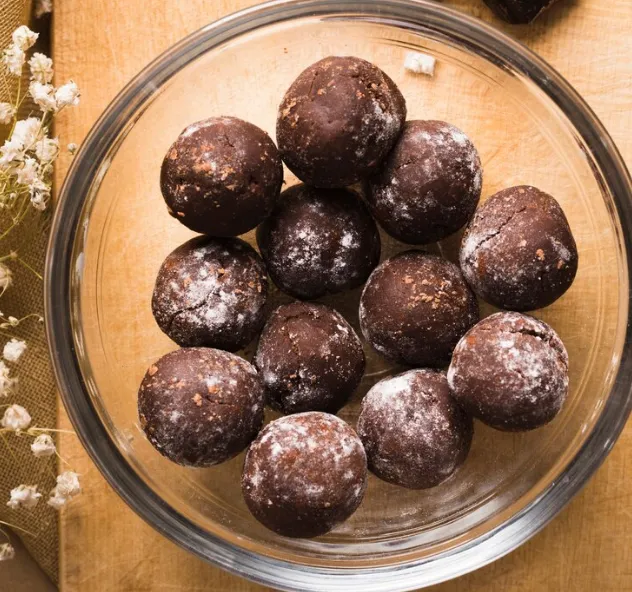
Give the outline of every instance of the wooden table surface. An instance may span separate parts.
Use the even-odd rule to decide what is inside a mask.
[[[519,592],[546,591],[632,591],[632,429],[628,426],[607,461],[590,483],[545,530],[514,553],[477,572],[432,589],[436,592],[487,591]],[[66,592],[151,592],[212,590],[251,591],[264,589],[206,564],[164,539],[141,520],[111,490],[74,437],[63,436],[61,453],[81,475],[85,492],[61,516],[61,591]],[[73,77],[82,89],[82,106],[60,116],[56,132],[66,141],[80,142],[109,101],[144,65],[185,35],[227,13],[255,4],[257,0],[158,0],[152,3],[140,0],[61,0],[55,3],[54,54],[58,82]],[[609,130],[627,162],[632,164],[632,2],[628,0],[563,0],[531,27],[509,27],[494,19],[481,0],[448,0],[444,3],[496,24],[523,41],[557,68],[587,100]],[[66,156],[57,173],[61,181],[68,164]],[[68,427],[68,420],[61,409],[60,426]]]

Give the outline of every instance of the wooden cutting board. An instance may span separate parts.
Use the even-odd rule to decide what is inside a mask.
[[[475,573],[434,588],[435,592],[483,591],[487,592],[584,591],[632,591],[632,473],[632,428],[628,427],[603,467],[579,496],[540,534],[512,554]],[[63,592],[133,592],[251,591],[264,589],[204,563],[163,538],[136,516],[107,485],[74,437],[63,436],[60,452],[82,476],[84,494],[64,511],[61,518],[60,587]],[[255,4],[256,0],[161,0],[151,3],[141,0],[60,0],[55,3],[54,32],[54,56],[58,83],[72,77],[82,88],[82,105],[61,115],[56,130],[64,142],[80,142],[103,109],[132,76],[164,50],[190,32],[230,12]],[[609,130],[627,162],[632,164],[632,2],[628,0],[563,0],[536,23],[527,27],[510,27],[495,20],[481,0],[445,0],[447,4],[496,24],[523,41],[555,66],[588,101]],[[60,183],[69,163],[65,156],[57,172]],[[61,428],[70,427],[62,408],[60,415]]]

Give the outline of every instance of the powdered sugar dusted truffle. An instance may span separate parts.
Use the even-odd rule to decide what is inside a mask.
[[[444,372],[421,369],[407,372],[378,382],[363,399],[357,429],[366,451],[369,469],[383,480],[412,489],[422,489],[436,486],[447,479],[465,461],[471,445],[473,434],[473,424],[471,418],[463,412],[452,398]]]
[[[468,222],[475,210],[480,197],[482,182],[482,172],[480,158],[473,144],[460,129],[441,121],[409,121],[405,125],[402,133],[381,169],[366,183],[366,197],[373,214],[385,231],[400,241],[411,244],[426,244],[440,240],[457,231]]]
[[[254,367],[244,360],[228,352],[207,348],[185,348],[166,354],[149,368],[141,384],[138,395],[138,407],[140,424],[150,442],[162,455],[179,464],[200,467],[210,466],[226,461],[240,452],[254,439],[262,426],[264,406],[263,386]]]
[[[460,254],[460,264],[466,280],[479,297],[500,308],[519,311],[532,310],[550,305],[567,291],[574,280],[578,265],[577,247],[567,220],[558,202],[551,196],[532,186],[517,186],[498,192],[487,200],[476,212],[463,238]]]
[[[268,424],[251,446],[246,456],[242,478],[242,490],[246,503],[256,519],[268,528],[283,536],[308,538],[323,535],[352,515],[361,503],[366,488],[367,472],[366,456],[361,441],[351,427],[335,416],[317,411],[286,416]]]
[[[407,117],[405,100],[394,82],[381,70],[367,61],[353,57],[329,57],[315,63],[300,74],[287,91],[280,105],[277,120],[277,140],[282,158],[290,170],[303,181],[318,187],[342,187],[353,184],[373,172],[392,147]]]
[[[305,185],[297,185],[283,192],[280,202],[271,215],[257,230],[257,242],[271,278],[282,291],[301,299],[311,299],[360,286],[378,263],[380,254],[380,237],[376,226],[365,205],[355,193],[347,190],[332,190],[318,189]]]
[[[468,412],[498,430],[517,431],[534,429],[551,421],[560,410],[567,396],[569,380],[568,367],[568,356],[562,341],[549,325],[532,317],[517,313],[497,313],[481,321],[466,334],[456,347],[448,373],[448,380],[454,396],[459,404]]]
[[[235,351],[246,345],[253,339],[264,323],[264,306],[267,296],[267,277],[262,260],[250,246],[241,239],[197,237],[183,244],[167,256],[158,273],[152,300],[152,310],[159,327],[173,340],[181,346],[209,346]]]
[[[360,322],[362,331],[369,344],[383,356],[396,362],[414,366],[440,366],[448,364],[453,348],[466,331],[478,320],[478,305],[475,297],[465,282],[458,267],[452,263],[437,256],[417,251],[407,251],[388,259],[378,266],[367,282],[360,301]]]
[[[262,333],[254,361],[264,381],[267,403],[272,407],[286,414],[308,411],[324,411],[335,413],[346,403],[361,381],[365,366],[365,359],[361,343],[354,330],[337,311],[325,305],[301,302],[279,306],[271,315]]]
[[[252,124],[233,117],[215,117],[189,125],[170,148],[164,159],[161,170],[161,190],[171,215],[189,228],[197,232],[217,236],[235,236],[246,232],[258,225],[272,209],[280,193],[283,176],[281,159],[273,142],[265,132]]]

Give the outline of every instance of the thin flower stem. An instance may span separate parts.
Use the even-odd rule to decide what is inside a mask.
[[[69,467],[72,468],[72,465],[61,456],[55,448],[55,454],[59,459],[60,461]]]
[[[47,428],[31,427],[26,431],[29,432],[34,431],[46,433],[50,432],[61,433],[76,435],[75,431],[59,429]]]
[[[22,259],[23,258],[17,257],[17,261],[19,262],[25,267],[33,273],[38,279],[43,280],[43,276],[39,273]]]
[[[18,464],[18,460],[13,450],[5,436],[4,431],[7,431],[5,430],[0,430],[0,436],[1,436],[13,459]]]
[[[15,529],[34,537],[36,536],[34,533],[16,525],[5,522],[1,520],[0,519],[0,524],[4,525],[12,529]]]

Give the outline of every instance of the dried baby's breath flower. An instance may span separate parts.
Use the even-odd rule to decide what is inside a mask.
[[[52,438],[49,434],[41,434],[37,436],[31,445],[31,449],[35,457],[40,458],[44,457],[48,457],[54,455],[56,451],[56,447]]]
[[[8,125],[13,119],[15,115],[16,111],[14,107],[10,103],[4,102],[0,102],[0,124],[4,125]]]
[[[13,316],[9,316],[7,319],[10,326],[18,326],[20,321],[15,317]]]
[[[17,182],[23,185],[30,186],[36,182],[38,178],[39,166],[37,160],[28,156],[24,161],[21,167],[17,168],[15,172]]]
[[[56,492],[56,488],[53,489],[49,498],[47,501],[47,504],[57,510],[59,510],[71,499],[60,495]]]
[[[35,153],[39,161],[44,164],[53,162],[57,158],[59,151],[59,143],[58,139],[43,138],[37,142],[35,146]]]
[[[47,84],[51,82],[53,78],[53,63],[50,58],[41,53],[34,53],[30,60],[28,62],[31,74],[31,79],[42,84]]]
[[[71,80],[67,83],[56,89],[55,96],[58,110],[66,106],[75,106],[79,104],[80,93],[78,87],[75,82]]]
[[[78,148],[77,144],[75,143],[70,143],[67,145],[67,149],[70,154],[73,155],[75,154]]]
[[[2,57],[2,61],[6,66],[8,71],[15,76],[20,76],[25,60],[25,52],[19,47],[15,45],[11,45],[4,50]]]
[[[0,397],[7,397],[14,389],[17,384],[17,378],[10,376],[10,370],[4,362],[0,360]]]
[[[17,362],[27,348],[26,342],[14,338],[5,344],[3,351],[3,356],[7,361],[12,362]]]
[[[0,544],[0,562],[4,561],[11,560],[15,557],[15,550],[12,545],[8,543]]]
[[[31,416],[25,408],[17,404],[13,404],[6,409],[3,417],[0,421],[0,425],[6,429],[14,431],[18,431],[27,429],[31,422]]]
[[[34,508],[38,504],[39,500],[42,496],[41,493],[37,493],[37,486],[23,485],[23,484],[11,490],[9,503],[8,501],[6,505],[15,510],[21,507],[28,509]]]
[[[18,144],[24,149],[30,149],[42,135],[42,129],[41,120],[37,118],[31,117],[17,122],[16,122],[14,130],[11,136],[11,142]]]
[[[30,49],[35,43],[39,35],[31,30],[27,26],[23,25],[14,30],[12,34],[12,38],[14,45],[24,51]]]
[[[36,210],[40,211],[44,211],[47,206],[46,195],[41,192],[36,192],[32,194],[30,200],[32,205]]]
[[[72,471],[67,471],[57,476],[57,484],[55,488],[58,494],[67,497],[73,497],[81,493],[81,488],[78,474]]]
[[[12,285],[13,281],[13,275],[9,267],[5,264],[0,262],[0,291],[3,292]]]
[[[49,84],[44,84],[38,81],[32,81],[29,86],[29,92],[34,101],[42,111],[46,112],[51,111],[55,111],[57,108],[57,102],[55,98],[55,90],[53,86]]]

